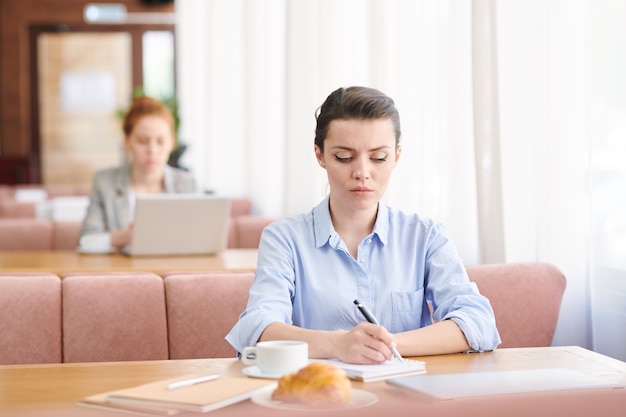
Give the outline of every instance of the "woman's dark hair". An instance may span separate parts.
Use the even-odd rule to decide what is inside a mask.
[[[324,149],[324,141],[327,135],[330,122],[337,119],[347,120],[354,119],[361,120],[390,119],[393,123],[397,147],[400,142],[401,131],[398,111],[393,100],[377,89],[367,87],[353,86],[354,87],[340,88],[332,92],[316,112],[316,118],[315,143],[323,153]]]

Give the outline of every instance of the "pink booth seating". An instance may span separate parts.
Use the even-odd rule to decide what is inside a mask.
[[[466,267],[470,280],[476,283],[481,293],[489,299],[494,310],[497,325],[503,342],[499,347],[538,347],[551,345],[558,319],[560,307],[566,284],[566,280],[561,271],[551,264],[541,263],[509,263],[507,264],[485,264]]]
[[[247,304],[249,290],[254,276],[254,272],[206,272],[202,273],[184,273],[168,275],[164,278],[168,319],[168,327],[170,359],[176,359],[219,357],[234,357],[237,353],[224,339]]]
[[[13,199],[14,188],[12,185],[0,184],[0,200],[7,199]]]
[[[0,274],[0,364],[26,363],[122,361],[137,360],[233,357],[236,351],[223,339],[245,308],[254,273],[229,271],[173,272],[158,275],[147,272],[66,273],[61,278],[47,273]],[[503,342],[500,347],[551,346],[565,286],[565,277],[555,266],[543,263],[510,263],[466,266],[469,277],[491,302]]]
[[[89,196],[91,189],[91,184],[48,184],[43,186],[47,193],[49,199],[53,199],[57,197],[78,196]]]
[[[109,272],[105,273],[81,273],[67,274],[62,277],[63,341],[63,362],[90,362],[148,360],[168,359],[167,323],[163,279],[158,275],[148,272],[120,273]]]
[[[275,220],[274,218],[270,218],[258,216],[240,215],[242,216],[232,217],[230,221],[228,248],[258,248],[259,246],[261,235],[264,228]]]
[[[82,221],[55,221],[53,224],[54,230],[53,228],[52,249],[55,250],[75,250],[78,246],[78,242],[80,231],[82,227]]]
[[[53,224],[49,221],[30,218],[26,218],[4,219],[0,218],[0,251],[12,251],[27,250],[31,251],[44,250],[49,250],[52,244],[53,230]]]
[[[32,202],[23,202],[17,201],[12,198],[0,198],[0,218],[37,218],[36,208],[36,204]]]
[[[1,273],[0,278],[0,364],[58,363],[62,361],[62,341],[61,330],[62,326],[61,303],[61,281],[58,276],[47,273]]]
[[[250,198],[244,197],[235,197],[231,199],[231,217],[235,217],[247,215],[251,215],[252,211],[252,202]]]

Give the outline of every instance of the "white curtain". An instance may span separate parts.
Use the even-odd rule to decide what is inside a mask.
[[[593,327],[592,291],[597,282],[593,260],[591,187],[592,129],[590,122],[590,29],[598,25],[588,17],[599,9],[592,0],[467,0],[177,0],[177,50],[182,137],[190,146],[185,161],[206,188],[223,195],[246,195],[253,199],[255,213],[268,216],[293,215],[311,209],[327,193],[325,172],[317,166],[313,155],[314,111],[331,91],[341,86],[366,85],[378,88],[394,98],[401,114],[403,153],[385,200],[404,211],[414,211],[445,223],[466,264],[489,262],[543,261],[553,263],[565,273],[568,283],[554,344],[600,347],[599,326]],[[621,5],[624,0],[606,0]],[[618,348],[626,352],[624,340]]]
[[[589,251],[588,144],[586,117],[586,0],[567,0],[555,1],[533,0],[496,3],[500,97],[500,114],[506,261],[536,260],[553,263],[561,269],[567,278],[567,286],[554,343],[591,347],[589,281]]]
[[[554,343],[585,346],[626,361],[626,215],[623,207],[626,203],[626,70],[626,0],[526,0],[495,2],[497,25],[500,141],[502,153],[502,181],[506,261],[533,260],[554,263],[566,274],[567,286]]]
[[[471,3],[454,1],[272,0],[181,0],[176,2],[179,88],[182,119],[181,136],[191,146],[184,163],[193,169],[205,187],[221,194],[251,196],[258,214],[270,216],[292,215],[310,210],[327,193],[325,173],[315,162],[313,147],[316,109],[331,91],[341,86],[366,85],[378,88],[394,98],[401,114],[403,155],[385,199],[398,208],[438,219],[446,224],[466,262],[477,263],[480,258],[477,245],[476,206],[472,133]]]

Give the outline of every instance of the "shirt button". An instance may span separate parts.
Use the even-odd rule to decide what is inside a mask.
[[[366,263],[366,258],[362,257],[360,258],[360,262],[364,263],[365,261]]]
[[[369,238],[366,240],[366,243],[370,244],[372,240],[373,239]]]

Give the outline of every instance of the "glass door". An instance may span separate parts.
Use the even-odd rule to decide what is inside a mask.
[[[120,164],[124,159],[121,117],[130,104],[134,91],[140,88],[147,94],[160,99],[171,98],[175,93],[173,25],[120,25],[73,28],[32,28],[31,35],[34,50],[33,99],[33,153],[39,164],[39,180],[42,184],[89,185],[96,170]]]
[[[132,92],[131,39],[127,32],[113,33],[42,33],[38,40],[40,149],[41,175],[43,184],[89,184],[95,170],[118,164],[122,156],[123,135],[116,112],[127,105]]]

